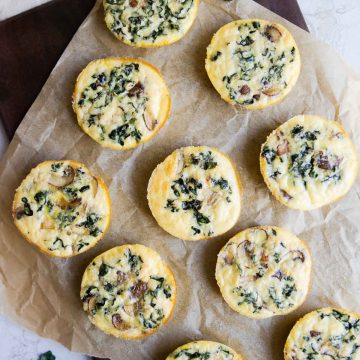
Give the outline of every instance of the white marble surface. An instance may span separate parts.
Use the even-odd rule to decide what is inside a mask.
[[[360,71],[360,0],[300,0],[298,1],[303,12],[311,33],[315,34],[318,38],[322,39],[335,47],[345,58],[350,63]],[[0,347],[1,351],[0,358],[6,360],[36,360],[39,354],[51,349],[58,360],[82,360],[87,358],[79,354],[72,353],[60,345],[50,340],[43,339],[32,333],[20,327],[11,321],[0,317]],[[39,5],[49,0],[0,0],[0,21],[35,6]],[[0,157],[7,145],[7,141],[0,125]]]

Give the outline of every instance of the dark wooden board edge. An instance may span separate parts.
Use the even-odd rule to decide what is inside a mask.
[[[56,63],[82,22],[95,4],[96,0],[54,0],[46,4],[37,7],[0,23],[0,120],[3,124],[8,138],[11,139],[22,119],[37,96]],[[308,30],[306,23],[296,0],[255,0],[260,4],[304,29]]]

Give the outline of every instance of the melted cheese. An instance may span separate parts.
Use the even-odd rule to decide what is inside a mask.
[[[15,224],[27,240],[49,255],[61,257],[68,257],[84,252],[96,244],[104,234],[109,225],[111,208],[108,191],[102,180],[92,175],[84,165],[70,160],[62,161],[46,161],[35,167],[23,181],[16,191],[13,204],[13,213]]]
[[[204,146],[194,147],[190,146],[176,150],[163,161],[154,171],[149,181],[148,190],[148,197],[149,205],[153,215],[161,227],[175,237],[186,240],[198,240],[216,236],[228,231],[236,222],[240,214],[240,200],[241,190],[239,178],[230,159],[225,155],[216,149]]]
[[[299,51],[294,39],[287,29],[280,25],[257,19],[246,19],[232,22],[224,26],[217,31],[207,49],[206,70],[211,81],[215,88],[224,100],[234,105],[240,105],[249,109],[260,109],[280,102],[294,87],[300,72],[301,63]]]
[[[360,315],[351,312],[346,310],[329,308],[324,308],[312,312],[306,315],[295,324],[288,337],[285,347],[285,360],[305,360],[309,359],[318,360],[336,359],[353,360],[360,360]]]
[[[242,231],[230,240],[219,253],[216,268],[216,278],[222,294],[225,300],[232,309],[246,316],[253,318],[267,318],[272,316],[285,314],[294,310],[303,303],[308,291],[311,273],[311,260],[307,245],[291,233],[278,227],[261,226]]]
[[[198,10],[199,0],[156,0],[152,1],[142,0],[103,0],[105,12],[105,22],[110,31],[120,40],[129,45],[140,47],[157,47],[171,44],[179,40],[188,32],[196,18]]]
[[[237,354],[234,350],[227,346],[220,343],[208,341],[194,341],[179,347],[170,354],[165,360],[188,360],[195,359],[218,360],[242,360],[241,356]]]
[[[73,99],[73,106],[80,127],[91,137],[103,146],[115,149],[127,149],[135,147],[149,140],[157,133],[167,120],[170,107],[170,96],[166,85],[158,70],[151,65],[139,59],[123,58],[108,58],[91,62],[82,72],[77,79]]]
[[[301,115],[288,121],[272,132],[263,145],[260,158],[261,171],[267,185],[275,197],[284,204],[291,208],[303,210],[311,210],[333,202],[347,193],[351,187],[357,175],[358,162],[355,149],[349,137],[339,123],[323,119],[317,116]]]
[[[106,333],[118,337],[128,339],[142,338],[155,332],[170,319],[176,299],[176,290],[175,279],[171,271],[156,252],[142,245],[123,245],[109,250],[95,258],[86,269],[82,279],[80,296],[83,302],[83,309],[89,313],[89,319],[93,324]]]

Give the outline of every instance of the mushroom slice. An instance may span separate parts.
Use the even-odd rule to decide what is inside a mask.
[[[253,244],[248,240],[243,240],[237,247],[237,253],[241,248],[249,258],[251,258],[253,254],[254,248]]]
[[[251,90],[249,86],[247,85],[243,85],[240,89],[240,91],[241,95],[245,95],[249,94]]]
[[[268,96],[275,96],[279,94],[281,92],[281,88],[276,86],[273,86],[269,88],[262,91],[262,93]]]
[[[95,311],[96,305],[96,296],[93,296],[89,298],[88,303],[88,310],[91,314],[92,313],[94,309]]]
[[[62,198],[56,202],[56,205],[60,207],[62,210],[67,209],[74,208],[80,205],[81,203],[81,199],[79,198],[74,199],[73,201],[69,202],[66,199]]]
[[[112,316],[112,323],[115,328],[123,331],[128,329],[131,327],[125,322],[124,322],[120,315],[121,314],[115,314],[113,315]]]
[[[181,173],[184,167],[184,152],[182,150],[178,150],[176,154],[176,160],[175,175],[177,175]]]
[[[233,256],[231,255],[227,255],[224,257],[224,261],[226,265],[230,265],[230,266],[234,264],[235,260]]]
[[[123,283],[123,281],[124,283],[127,277],[126,273],[125,273],[120,270],[118,270],[116,274],[117,274],[117,282],[119,285]]]
[[[129,305],[124,305],[123,308],[124,312],[131,317],[135,316],[134,315],[134,305],[132,304],[127,304]]]
[[[85,227],[81,227],[77,225],[72,225],[67,228],[66,234],[70,236],[70,235],[74,234],[81,235],[86,235],[87,233],[87,231]]]
[[[17,207],[14,211],[13,213],[15,218],[18,220],[22,218],[25,214],[25,212],[23,208],[21,207]]]
[[[56,174],[51,174],[50,180],[48,182],[49,184],[59,188],[65,187],[73,182],[75,176],[75,172],[73,168],[69,165],[68,165],[64,171],[62,176],[54,175]]]
[[[289,143],[285,138],[282,143],[277,146],[277,154],[280,156],[285,154],[288,153],[289,149]]]
[[[207,201],[207,205],[214,206],[218,203],[221,197],[220,196],[217,192],[211,192],[210,196],[208,196]]]
[[[94,198],[96,197],[98,189],[98,182],[96,178],[97,177],[93,177],[91,181],[91,184],[90,185],[92,190],[92,194]]]
[[[299,250],[293,250],[289,252],[293,253],[295,256],[293,258],[294,261],[299,260],[303,263],[305,260],[305,256],[303,252]]]
[[[276,42],[281,38],[282,34],[278,28],[276,26],[272,25],[268,25],[265,30],[265,34],[268,39],[272,42]]]
[[[143,115],[144,122],[146,127],[149,131],[153,131],[155,127],[157,122],[156,121],[152,115],[149,110],[145,110],[144,114]]]
[[[131,291],[131,294],[133,298],[137,298],[138,299],[142,297],[148,289],[148,287],[147,283],[146,283],[141,280],[139,280],[133,287]]]
[[[283,274],[281,270],[277,270],[271,277],[276,278],[280,281],[282,280],[283,276]]]
[[[284,198],[285,199],[288,201],[294,198],[284,190],[282,189],[280,189],[281,194]]]
[[[55,229],[55,224],[53,220],[51,218],[47,217],[46,217],[44,221],[42,223],[40,227],[42,229]]]
[[[128,96],[130,97],[137,96],[137,97],[144,91],[144,87],[142,83],[140,82],[138,82],[129,89],[127,89],[128,91]]]

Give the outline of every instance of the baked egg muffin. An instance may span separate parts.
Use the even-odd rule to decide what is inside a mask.
[[[308,292],[311,274],[311,258],[307,245],[287,230],[273,226],[259,226],[244,230],[231,238],[219,253],[216,268],[216,279],[222,295],[229,306],[237,312],[248,317],[258,319],[287,314],[299,307],[304,301]]]
[[[104,0],[103,2],[105,13],[105,21],[108,28],[116,38],[131,46],[147,48],[169,45],[179,40],[188,32],[195,20],[198,12],[199,0],[130,0]]]
[[[119,246],[111,249],[96,257],[86,269],[82,279],[80,296],[83,303],[83,308],[88,314],[90,321],[98,328],[107,334],[124,339],[138,339],[150,335],[155,332],[170,319],[176,300],[176,287],[174,275],[170,269],[156,252],[145,246],[137,244]]]
[[[117,150],[123,150],[133,148],[150,140],[157,133],[167,120],[170,108],[170,97],[168,89],[159,71],[150,64],[143,60],[130,58],[107,58],[93,61],[81,72],[77,79],[73,96],[73,108],[76,114],[78,123],[84,132],[104,147],[108,147]]]
[[[190,146],[176,150],[157,166],[150,178],[148,186],[148,200],[150,209],[157,222],[165,231],[178,238],[185,240],[196,240],[207,239],[224,233],[234,226],[240,215],[241,186],[239,177],[231,160],[224,154],[217,149],[205,146]]]
[[[284,352],[285,360],[306,360],[310,359],[317,360],[339,359],[350,360],[360,360],[360,315],[354,313],[343,309],[328,308],[324,308],[310,312],[298,321],[292,329],[287,339]]]
[[[41,163],[30,171],[16,191],[13,203],[13,216],[15,224],[25,239],[48,255],[59,257],[70,257],[81,253],[91,248],[102,238],[110,223],[111,207],[109,194],[106,186],[101,178],[95,176],[82,164],[72,160],[64,160],[58,161],[54,160]]]
[[[318,116],[306,115],[300,115],[289,120],[272,132],[262,146],[260,158],[260,168],[266,184],[275,198],[288,207],[300,210],[310,210],[318,208],[333,202],[345,195],[350,189],[356,178],[358,169],[358,161],[356,151],[349,136],[338,122],[324,119]]]
[[[207,341],[194,341],[181,346],[174,350],[165,360],[188,360],[192,359],[207,360],[242,360],[242,357],[235,352],[234,350],[227,346],[217,342]]]
[[[234,105],[238,105],[251,110],[262,109],[280,102],[290,93],[296,83],[300,72],[301,64],[299,49],[291,33],[283,25],[259,19],[246,19],[234,21],[223,26],[214,35],[207,49],[206,70],[213,85],[224,101]]]

